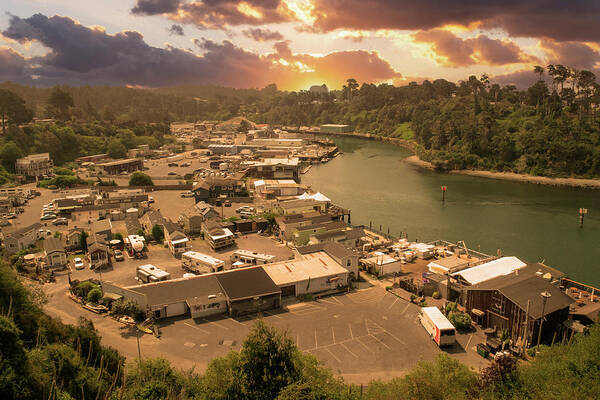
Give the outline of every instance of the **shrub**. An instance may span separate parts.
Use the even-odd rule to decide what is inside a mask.
[[[98,288],[98,286],[89,281],[83,281],[76,286],[74,291],[79,297],[86,298],[91,290],[95,288]]]
[[[411,302],[414,302],[417,298],[418,297],[414,294],[411,294],[410,299]]]
[[[424,302],[420,303],[420,306],[423,307],[428,307],[428,303],[426,301],[422,301]]]
[[[471,318],[469,314],[455,311],[450,313],[448,319],[456,329],[460,332],[468,331],[471,327]]]
[[[458,306],[456,302],[449,302],[446,306],[446,313],[449,314],[452,312],[457,311],[458,311]]]
[[[102,293],[101,289],[99,287],[95,287],[88,292],[87,297],[87,301],[96,304],[101,299],[103,294]]]
[[[441,297],[440,293],[437,291],[435,291],[432,295],[433,298],[436,299],[440,299]]]
[[[120,299],[112,303],[111,310],[111,314],[118,317],[123,316],[129,316],[133,318],[138,322],[142,322],[146,316],[144,311],[140,309],[137,303],[131,300],[124,300]]]
[[[154,184],[150,176],[146,174],[139,171],[136,171],[131,174],[129,182],[129,186],[153,186]]]

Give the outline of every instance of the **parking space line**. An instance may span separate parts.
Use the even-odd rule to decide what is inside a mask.
[[[392,304],[387,308],[390,309],[396,304],[396,303],[399,299],[397,296],[396,298]]]
[[[230,329],[222,325],[217,323],[218,322],[211,321],[205,318],[201,319],[209,323],[216,325],[216,326],[226,330],[228,330]]]
[[[400,314],[401,315],[403,315],[408,309],[411,303],[407,303],[407,305],[406,306]]]
[[[333,341],[334,345],[336,343],[334,331],[333,325],[331,328]]]
[[[261,311],[264,313],[270,316],[272,316],[279,319],[283,319],[283,318],[275,314],[271,313],[267,311]]]
[[[206,334],[209,334],[209,332],[202,329],[196,326],[190,324],[186,322],[183,323],[188,326],[198,330]]]
[[[383,345],[389,350],[391,350],[391,347],[390,347],[378,338],[375,336],[371,334],[369,334],[369,336],[374,338],[377,341]]]
[[[333,301],[322,298],[317,301],[319,302],[324,302],[329,304],[338,305]]]
[[[340,359],[332,352],[331,351],[329,348],[325,348],[326,351],[334,358],[340,363],[342,363]]]
[[[316,328],[314,332],[315,336],[315,348],[318,348],[317,333]]]
[[[468,350],[469,349],[469,345],[472,339],[473,335],[474,334],[471,334],[465,348],[465,350]]]
[[[372,350],[360,340],[360,337],[358,337],[357,336],[356,341],[359,343],[368,351],[372,354],[374,354],[376,353]]]
[[[242,322],[238,321],[237,320],[233,318],[228,318],[231,320],[241,325],[246,326],[248,325],[243,323]]]
[[[340,343],[346,350],[347,351],[356,358],[359,358],[358,355],[357,355],[350,350],[344,343]]]
[[[338,303],[340,305],[344,305],[344,303],[342,303],[339,299],[338,300],[336,296],[333,296],[332,299]]]
[[[353,331],[352,330],[350,322],[348,325],[350,332],[352,340],[353,339],[354,339]]]
[[[406,343],[402,340],[397,337],[393,334],[380,325],[374,322],[371,322],[378,327],[383,331],[378,333],[385,333],[387,334],[400,343],[404,345],[406,345]]]

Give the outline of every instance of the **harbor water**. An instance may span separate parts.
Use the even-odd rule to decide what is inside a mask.
[[[428,241],[438,239],[453,241],[463,240],[469,247],[494,256],[499,250],[505,255],[514,255],[526,262],[543,262],[564,272],[572,279],[600,288],[600,190],[555,187],[435,172],[421,169],[402,160],[412,154],[407,150],[387,143],[352,137],[332,137],[343,154],[325,164],[315,165],[302,178],[302,182],[327,195],[334,203],[351,210],[353,224],[371,225],[377,229],[399,236],[401,232],[407,233],[410,240]],[[579,207],[588,208],[583,229],[579,225]],[[443,203],[441,186],[448,186]]]

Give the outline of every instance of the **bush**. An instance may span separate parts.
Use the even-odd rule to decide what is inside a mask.
[[[432,294],[432,298],[436,299],[440,299],[441,297],[440,293],[437,291],[436,291]]]
[[[468,331],[471,327],[471,318],[469,314],[461,312],[454,311],[449,315],[448,319],[456,329],[460,332]]]
[[[99,287],[95,287],[88,292],[87,297],[87,301],[96,304],[101,299],[103,295],[101,290]]]
[[[424,302],[420,303],[420,306],[423,307],[427,307],[429,306],[427,302],[426,301],[422,301]]]
[[[414,294],[411,294],[410,299],[411,302],[414,302],[417,298],[418,297]]]
[[[449,314],[452,312],[457,311],[458,311],[458,306],[456,302],[449,302],[446,306],[446,313]]]
[[[112,303],[111,310],[111,314],[117,317],[125,316],[129,316],[133,318],[137,322],[142,322],[147,317],[144,311],[140,309],[137,303],[131,300],[125,300],[120,299]]]
[[[76,286],[74,290],[75,294],[82,298],[86,299],[90,291],[94,289],[99,287],[93,283],[89,281],[83,281]]]
[[[162,242],[164,238],[164,231],[162,226],[155,224],[152,228],[151,234],[154,240],[156,240],[158,242]]]
[[[138,171],[136,171],[131,174],[129,182],[129,186],[153,186],[154,184],[150,176],[142,172]]]

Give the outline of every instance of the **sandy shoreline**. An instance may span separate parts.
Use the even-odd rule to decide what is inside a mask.
[[[555,178],[536,176],[506,172],[497,172],[478,170],[452,170],[447,173],[495,179],[553,186],[561,186],[594,189],[600,189],[600,180],[596,179],[566,178]],[[403,161],[416,166],[427,169],[434,170],[434,166],[429,162],[421,160],[415,154],[404,159]]]

